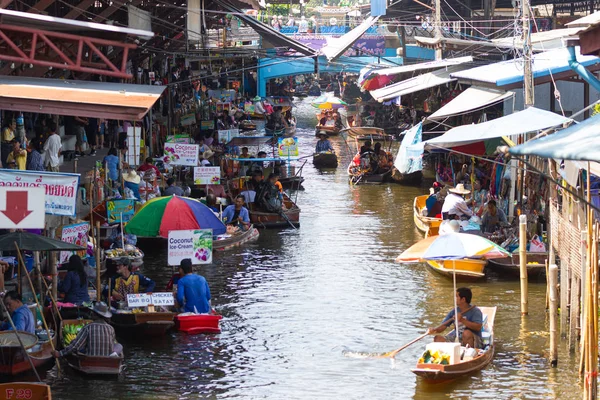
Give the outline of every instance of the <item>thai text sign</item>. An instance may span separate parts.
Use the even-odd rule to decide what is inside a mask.
[[[210,264],[212,261],[212,250],[213,246],[212,239],[212,229],[200,229],[198,230],[181,230],[169,231],[168,240],[168,264],[172,266],[179,266],[181,261],[187,258],[191,259],[192,264]]]
[[[106,205],[108,224],[114,223],[127,222],[133,217],[134,213],[134,199],[122,199],[120,200],[115,200],[107,201]]]
[[[168,136],[166,140],[166,143],[176,143],[189,144],[191,143],[191,139],[189,135],[174,135],[172,136]]]
[[[69,174],[34,171],[28,171],[0,169],[0,187],[9,187],[13,188],[24,187],[43,187],[45,190],[45,213],[53,215],[72,216],[76,215],[77,194],[80,178],[79,174]]]
[[[88,222],[83,222],[85,223],[81,223],[70,225],[66,225],[62,227],[61,240],[66,243],[75,244],[84,248],[87,249],[88,235],[89,229],[90,231],[90,226]],[[60,254],[60,263],[66,263],[72,254],[78,254],[84,258],[86,251],[84,250],[80,252],[66,251],[62,251]]]
[[[164,156],[163,161],[169,164],[187,166],[194,166],[198,165],[198,156],[199,146],[195,144],[170,143],[166,143],[164,147]]]
[[[220,167],[194,167],[194,185],[209,185],[216,184],[216,185],[220,184]]]
[[[152,298],[150,295],[143,293],[139,293],[137,294],[128,294],[127,297],[127,301],[128,307],[145,307],[151,304],[152,304]]]
[[[219,143],[226,144],[234,138],[240,136],[240,130],[238,129],[230,129],[228,130],[218,130],[218,139]]]
[[[298,141],[298,137],[283,138],[281,136],[278,140],[279,157],[295,156],[299,156]]]

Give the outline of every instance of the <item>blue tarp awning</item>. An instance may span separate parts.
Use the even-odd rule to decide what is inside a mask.
[[[449,148],[466,145],[486,140],[538,131],[547,128],[557,126],[569,121],[570,119],[549,111],[542,110],[531,106],[530,108],[492,120],[477,124],[459,126],[451,129],[444,134],[436,138],[431,139],[425,142],[425,150],[435,150],[441,148]]]
[[[586,120],[581,123],[566,128],[557,133],[534,140],[528,142],[510,149],[510,154],[521,155],[532,155],[561,160],[600,161],[600,114]]]

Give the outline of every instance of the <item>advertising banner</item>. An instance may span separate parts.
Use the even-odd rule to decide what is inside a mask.
[[[83,247],[87,249],[88,237],[88,233],[90,229],[90,226],[88,222],[75,224],[69,225],[62,226],[61,239],[63,242],[68,243],[75,244]],[[60,258],[59,263],[64,263],[68,262],[69,257],[73,254],[79,254],[82,258],[85,257],[86,251],[77,252],[69,251],[62,251],[60,254]]]
[[[218,139],[219,143],[226,144],[234,138],[240,136],[240,130],[238,129],[230,129],[228,130],[218,130]]]
[[[195,144],[170,143],[166,143],[164,147],[164,156],[163,161],[168,164],[176,165],[189,166],[198,166],[198,156],[199,146]]]
[[[183,259],[190,258],[193,265],[202,264],[210,264],[212,261],[212,251],[213,247],[212,238],[212,229],[200,229],[198,230],[181,230],[169,231],[168,240],[168,264],[172,266],[179,266]]]
[[[279,156],[282,157],[294,156],[295,157],[299,155],[298,142],[298,138],[296,137],[285,138],[279,137],[278,142]]]
[[[220,167],[194,167],[194,185],[216,185],[220,184]]]
[[[110,224],[123,222],[127,222],[133,217],[134,213],[134,199],[122,199],[120,200],[115,200],[107,201],[106,204],[108,223]]]

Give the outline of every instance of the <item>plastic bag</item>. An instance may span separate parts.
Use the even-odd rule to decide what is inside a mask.
[[[529,251],[532,252],[546,252],[546,247],[544,243],[541,240],[538,235],[535,235],[532,239],[529,246]]]

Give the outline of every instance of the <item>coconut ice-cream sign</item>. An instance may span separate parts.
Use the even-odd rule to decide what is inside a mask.
[[[199,146],[195,144],[171,143],[165,143],[163,161],[168,164],[174,165],[191,166],[198,166],[199,150]]]
[[[213,246],[212,229],[199,229],[195,230],[179,230],[169,231],[168,238],[168,264],[172,266],[179,266],[183,259],[190,258],[193,265],[202,264],[208,264],[212,263],[212,254]]]

